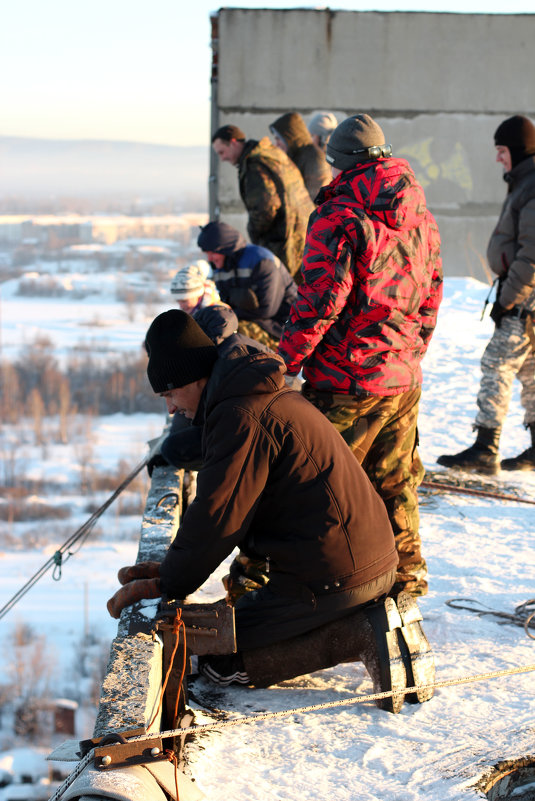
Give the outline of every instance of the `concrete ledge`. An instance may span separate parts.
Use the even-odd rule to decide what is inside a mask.
[[[163,662],[162,644],[158,638],[153,638],[149,632],[153,615],[158,601],[138,603],[123,610],[118,626],[117,637],[112,644],[93,736],[101,736],[109,732],[117,732],[148,727],[158,705],[162,686]],[[161,561],[165,554],[177,530],[182,510],[182,498],[183,472],[170,467],[159,467],[154,470],[142,521],[137,561]],[[159,731],[161,711],[150,730]]]
[[[150,635],[138,634],[133,636],[119,637],[113,641],[106,675],[102,687],[102,692],[97,720],[95,725],[94,736],[101,736],[110,731],[117,732],[140,728],[148,729],[149,724],[156,711],[159,702],[162,683],[162,645],[157,637],[154,641]],[[161,710],[150,730],[159,731]]]

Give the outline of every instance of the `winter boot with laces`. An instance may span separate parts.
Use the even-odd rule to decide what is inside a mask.
[[[512,458],[506,459],[501,462],[501,468],[508,471],[519,470],[525,471],[530,470],[535,470],[535,422],[533,422],[528,425],[531,433],[532,445],[527,449],[517,456]]]
[[[493,475],[499,472],[500,464],[498,453],[501,428],[485,428],[478,425],[476,441],[470,448],[453,455],[442,455],[437,459],[437,463],[445,467],[477,472],[489,475]]]

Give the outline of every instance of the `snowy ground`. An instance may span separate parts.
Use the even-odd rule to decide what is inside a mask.
[[[92,348],[95,354],[103,355],[139,351],[147,328],[154,316],[175,304],[167,293],[167,286],[174,270],[170,267],[165,285],[157,283],[144,273],[119,274],[111,272],[100,272],[96,269],[89,270],[83,261],[63,261],[60,266],[57,262],[43,262],[35,265],[19,279],[11,279],[0,284],[2,304],[2,357],[14,362],[21,348],[44,334],[55,344],[55,356],[62,357],[74,348]],[[63,295],[55,298],[21,295],[18,291],[21,284],[30,280],[40,281],[45,284],[53,278]],[[150,297],[161,296],[161,302],[134,303],[117,300],[117,296],[126,290]]]
[[[498,762],[534,753],[535,697],[533,672],[438,690],[431,701],[418,707],[406,704],[398,717],[379,710],[371,703],[291,716],[286,719],[241,726],[202,736],[201,747],[191,746],[191,770],[210,801],[226,801],[230,796],[237,801],[252,799],[326,801],[411,801],[425,798],[442,801],[485,797],[473,785]],[[511,613],[518,604],[535,597],[533,545],[535,524],[535,507],[516,503],[451,494],[421,493],[421,531],[430,574],[430,592],[420,603],[425,619],[425,631],[435,650],[438,682],[535,663],[535,644],[520,628],[446,606],[446,600],[459,597],[471,598],[495,610]],[[427,469],[438,469],[435,460],[441,453],[456,452],[473,441],[472,425],[479,379],[479,359],[493,328],[489,318],[480,323],[480,312],[489,287],[469,279],[450,279],[447,283],[439,324],[424,364],[425,379],[420,425],[421,454]],[[212,693],[214,705],[226,708],[231,698],[235,714],[244,715],[322,703],[372,692],[371,682],[361,664],[352,664],[330,669],[265,690],[234,689]],[[503,456],[512,456],[529,445],[516,393],[503,437]],[[503,474],[497,479],[503,491],[515,490],[524,497],[535,498],[535,474]],[[201,679],[195,686],[206,692],[207,684]],[[213,592],[214,599],[220,590],[216,583]]]
[[[365,703],[309,714],[297,713],[282,720],[252,724],[205,735],[188,749],[192,773],[210,801],[303,801],[410,801],[424,798],[446,801],[485,797],[473,787],[482,774],[498,762],[534,753],[535,706],[533,673],[439,689],[431,701],[421,706],[406,705],[396,717]],[[512,613],[517,605],[535,596],[533,546],[535,511],[530,505],[461,495],[421,493],[421,532],[430,575],[430,592],[421,602],[427,636],[435,649],[438,681],[535,664],[535,644],[520,628],[446,606],[450,598],[471,598],[496,610]],[[434,470],[438,454],[460,450],[472,441],[472,424],[479,381],[479,358],[492,330],[492,322],[478,319],[488,287],[471,279],[448,279],[439,324],[424,364],[425,379],[420,422],[420,453],[427,468]],[[84,625],[83,587],[89,585],[89,624],[113,636],[116,624],[106,614],[105,601],[115,591],[117,567],[135,560],[135,542],[126,542],[111,508],[102,522],[104,536],[71,559],[59,583],[46,576],[0,624],[0,636],[5,647],[17,615],[30,620],[56,648],[59,664],[72,664],[72,648]],[[213,703],[240,715],[318,704],[371,692],[371,683],[361,664],[348,664],[261,691],[241,689],[214,692]],[[140,318],[125,325],[124,311],[104,302],[89,313],[82,303],[66,312],[63,300],[53,314],[20,304],[15,309],[3,290],[3,341],[11,349],[29,321],[23,316],[30,312],[35,325],[46,331],[47,320],[54,320],[54,337],[72,337],[72,323],[91,313],[110,323],[103,332],[91,331],[114,342],[116,333],[136,348],[149,320]],[[101,420],[103,461],[126,444],[133,465],[143,457],[145,441],[158,433],[159,419],[155,416]],[[0,606],[54,552],[52,546],[41,552],[0,554]],[[516,392],[503,436],[503,457],[514,455],[529,445]],[[497,477],[502,489],[535,498],[535,474],[511,473]],[[220,597],[223,566],[196,595],[197,601]],[[198,723],[212,719],[199,714]],[[207,690],[201,679],[197,691]]]

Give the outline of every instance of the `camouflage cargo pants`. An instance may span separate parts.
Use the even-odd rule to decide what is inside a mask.
[[[417,423],[420,388],[399,395],[386,397],[370,396],[361,399],[356,397],[333,393],[317,392],[305,383],[302,391],[304,396],[323,412],[341,434],[365,470],[373,485],[385,504],[394,533],[399,559],[395,589],[403,588],[415,595],[424,595],[427,591],[427,567],[421,553],[421,540],[419,532],[419,511],[417,489],[423,478],[425,471],[417,451],[418,438]]]
[[[267,346],[275,352],[277,351],[278,344],[278,340],[265,331],[258,323],[248,320],[239,320],[238,332],[255,340],[261,344]]]
[[[521,403],[525,410],[524,422],[526,426],[535,421],[535,350],[527,328],[528,321],[504,317],[494,333],[485,350],[481,360],[482,379],[477,399],[478,411],[476,418],[476,425],[488,428],[498,428],[503,424],[509,407],[514,379],[517,377],[521,383]]]

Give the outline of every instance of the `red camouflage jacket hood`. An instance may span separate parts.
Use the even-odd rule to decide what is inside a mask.
[[[333,208],[355,212],[355,205],[371,217],[375,217],[382,223],[392,229],[414,228],[424,222],[428,212],[423,188],[417,181],[407,160],[390,158],[364,163],[352,170],[343,172],[321,191],[315,204],[319,206],[330,201]]]
[[[442,273],[438,227],[427,207],[423,190],[405,159],[388,158],[365,163],[342,173],[319,192],[316,210],[310,218],[302,270],[303,280],[282,337],[279,350],[286,362],[290,373],[296,373],[303,365],[305,378],[317,389],[352,394],[394,395],[416,388],[422,381],[420,364],[434,329],[442,290]]]

